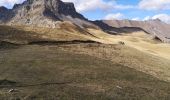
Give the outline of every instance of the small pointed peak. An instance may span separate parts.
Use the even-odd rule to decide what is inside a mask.
[[[162,21],[158,18],[154,19],[153,20],[153,21],[157,21],[161,22]]]
[[[163,22],[158,18],[154,19],[151,19],[145,21],[148,22],[146,21],[154,22]]]
[[[9,9],[4,6],[0,6],[0,10],[7,10]]]
[[[13,9],[15,9],[19,7],[20,6],[22,5],[20,4],[14,4]]]

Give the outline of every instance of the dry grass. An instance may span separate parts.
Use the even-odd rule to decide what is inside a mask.
[[[87,100],[91,99],[96,100],[114,100],[112,99],[121,100],[133,99],[136,100],[140,99],[147,100],[160,100],[169,99],[170,87],[170,83],[162,81],[152,76],[136,70],[129,68],[130,66],[124,59],[129,59],[133,62],[132,66],[137,66],[139,65],[138,58],[133,57],[124,55],[124,47],[116,45],[92,44],[80,44],[58,45],[43,45],[45,46],[35,45],[23,46],[18,48],[12,49],[0,49],[1,56],[0,61],[0,79],[2,83],[4,79],[10,80],[0,86],[0,99],[9,99],[42,100],[57,100],[55,99],[63,100],[67,100],[71,99],[78,100]],[[12,88],[17,89],[17,92],[11,93],[7,92]],[[8,83],[10,82],[15,82],[15,85]],[[113,56],[112,60],[108,59]],[[140,62],[141,64],[146,62]],[[135,65],[136,62],[138,65]]]
[[[39,41],[68,41],[79,40],[86,41],[90,39],[87,37],[91,37],[90,34],[74,25],[70,24],[72,23],[62,22],[64,23],[60,23],[60,27],[56,28],[49,28],[29,26],[0,26],[0,38],[1,40],[13,43],[20,44],[26,44],[30,42]],[[63,28],[65,26],[68,28]]]
[[[24,26],[13,26],[17,29],[21,29],[21,30],[34,32],[41,35],[43,37],[41,38],[52,39],[58,41],[65,41],[80,40],[88,40],[90,36],[91,37],[93,36],[85,30],[71,23],[66,21],[67,22],[60,22],[58,23],[58,27],[56,28],[48,28],[42,27],[26,26],[22,27]]]
[[[170,62],[169,64],[170,58],[170,44],[160,43],[162,42],[156,41],[151,39],[150,35],[147,34],[143,32],[136,32],[131,34],[119,35],[116,36],[107,34],[107,33],[97,30],[89,29],[89,31],[94,33],[96,37],[100,38],[103,41],[100,41],[106,44],[119,44],[120,41],[123,41],[127,47],[122,51],[123,54],[126,55],[132,56],[131,59],[125,61],[133,64],[135,62],[131,62],[132,57],[136,57],[140,58],[138,63],[135,64],[139,66],[129,66],[132,68],[136,68],[134,69],[139,70],[145,72],[145,73],[153,75],[162,79],[170,81]],[[148,58],[153,58],[156,59],[152,61],[147,59]],[[139,53],[134,50],[136,49],[142,52],[144,53]],[[130,50],[128,47],[132,47],[131,48]],[[114,61],[114,57],[113,55],[113,59]],[[143,64],[141,63],[139,62],[143,62]],[[147,62],[147,65],[143,65],[146,64]],[[140,65],[137,64],[140,63]],[[111,56],[110,58],[112,58]]]
[[[131,34],[119,35],[110,35],[104,32],[97,30],[90,29],[90,32],[94,33],[96,37],[98,37],[102,40],[101,42],[105,41],[104,42],[104,43],[109,44],[116,44],[121,41],[125,42],[126,45],[139,50],[146,53],[158,56],[159,57],[163,57],[161,58],[169,59],[170,61],[170,44],[162,43],[159,41],[153,40],[150,35],[146,34],[148,33],[140,32],[136,32]]]
[[[65,50],[76,53],[80,54],[84,54],[97,57],[100,58],[109,60],[115,63],[120,63],[131,68],[133,68],[137,70],[141,71],[156,77],[162,80],[170,81],[170,75],[169,70],[170,72],[170,66],[169,68],[170,63],[169,60],[159,57],[155,56],[151,54],[148,54],[144,52],[139,51],[136,49],[130,47],[118,45],[113,45],[103,46],[99,44],[94,47],[90,47],[89,45],[88,49],[86,46],[79,47],[74,46],[74,48],[71,48],[68,44],[68,49],[63,49]]]
[[[140,99],[145,100],[170,100],[170,84],[169,86],[170,78],[170,45],[161,43],[150,39],[148,34],[141,32],[130,34],[115,36],[106,33],[99,30],[90,29],[86,30],[83,30],[69,23],[65,22],[55,29],[23,26],[15,26],[11,27],[7,26],[0,26],[0,39],[8,42],[21,44],[36,41],[70,41],[77,40],[84,41],[91,40],[99,42],[104,44],[94,43],[64,44],[60,44],[28,45],[24,45],[20,46],[12,44],[0,43],[0,82],[4,82],[5,79],[8,80],[4,85],[0,85],[0,99],[14,99],[37,100],[57,100],[55,99],[66,100],[70,99],[77,100],[87,100],[91,99],[96,100],[132,100],[132,99],[136,100]],[[7,92],[12,88],[15,88],[20,91],[13,93]],[[124,45],[118,44],[122,40],[126,44]],[[13,82],[17,84],[13,85],[8,83]]]

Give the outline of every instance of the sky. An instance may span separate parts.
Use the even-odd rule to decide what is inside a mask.
[[[120,19],[141,20],[157,19],[158,18],[167,23],[170,23],[170,0],[63,0],[61,1],[68,2],[73,2],[75,5],[77,11],[82,14],[87,18],[91,20],[98,20],[105,19],[109,20],[116,19]],[[25,0],[0,0],[0,6],[4,6],[8,8],[12,8],[12,6],[16,3],[20,3],[24,1]]]

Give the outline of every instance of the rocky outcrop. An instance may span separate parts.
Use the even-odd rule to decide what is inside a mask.
[[[5,19],[7,15],[8,9],[4,7],[0,7],[0,20],[1,22]]]
[[[73,3],[68,2],[66,3],[59,0],[45,0],[45,5],[44,3],[45,9],[43,13],[48,16],[50,12],[52,15],[53,13],[54,18],[57,18],[63,20],[65,16],[69,16],[73,18],[77,18],[85,20],[88,20],[80,14],[76,12],[76,10]]]
[[[0,23],[5,23],[9,21],[14,15],[14,12],[13,14],[12,10],[6,8],[2,6],[1,8],[0,6]]]

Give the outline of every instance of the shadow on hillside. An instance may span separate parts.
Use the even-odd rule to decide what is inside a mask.
[[[4,41],[0,41],[0,49],[16,49],[20,46],[17,44]]]
[[[0,80],[0,88],[7,87],[16,86],[17,84],[18,83],[10,80],[4,79],[5,80]]]
[[[19,84],[16,82],[4,79],[5,80],[0,80],[0,88],[14,88],[25,87],[29,87],[42,86],[55,85],[60,85],[69,84],[73,82],[56,82],[52,83],[48,82],[44,83],[30,84]]]
[[[77,44],[84,43],[82,44],[91,43],[96,43],[101,44],[98,42],[89,40],[85,41],[81,40],[74,40],[70,41],[38,41],[30,42],[29,45],[58,45],[71,44]]]
[[[131,33],[139,31],[143,31],[147,33],[146,31],[141,28],[137,27],[122,27],[118,28],[110,26],[107,24],[99,20],[95,21],[91,21],[92,23],[98,26],[104,31],[110,34],[117,35],[119,35],[121,33]]]

